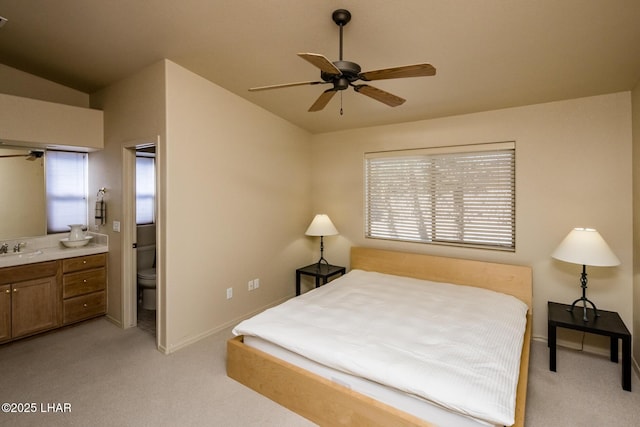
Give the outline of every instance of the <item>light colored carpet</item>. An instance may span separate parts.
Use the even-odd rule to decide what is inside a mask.
[[[8,414],[0,412],[0,425],[23,426],[261,426],[313,426],[310,422],[226,377],[225,370],[225,344],[231,330],[223,331],[168,356],[159,353],[155,348],[154,338],[148,333],[136,328],[121,330],[104,319],[97,319],[80,325],[0,347],[0,402],[37,403],[37,413]],[[545,343],[533,342],[526,420],[527,427],[540,427],[573,425],[590,426],[637,426],[640,419],[640,387],[634,373],[632,393],[623,391],[620,385],[620,365],[610,362],[607,358],[563,349],[558,349],[558,373],[548,372],[548,350]],[[41,412],[41,405],[50,403],[71,404],[71,413]]]

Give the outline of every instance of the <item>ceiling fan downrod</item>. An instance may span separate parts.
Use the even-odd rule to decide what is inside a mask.
[[[333,12],[332,17],[333,21],[339,26],[339,61],[343,61],[343,28],[351,19],[351,15],[349,11],[345,9],[338,9]]]

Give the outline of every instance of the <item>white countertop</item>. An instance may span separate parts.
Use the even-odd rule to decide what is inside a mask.
[[[7,243],[9,247],[7,254],[0,254],[0,268],[14,266],[23,265],[60,259],[104,253],[108,252],[108,235],[89,232],[86,234],[94,237],[86,246],[75,248],[68,248],[62,245],[60,240],[69,237],[68,233],[64,233],[39,237],[5,240],[0,240],[0,245]],[[13,247],[18,243],[27,243],[22,249],[20,254],[13,254]]]

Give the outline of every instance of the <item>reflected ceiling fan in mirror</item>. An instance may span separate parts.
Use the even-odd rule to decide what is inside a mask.
[[[436,74],[436,69],[431,64],[425,63],[361,72],[361,67],[357,63],[343,60],[343,27],[352,19],[349,10],[339,9],[333,12],[332,19],[340,28],[339,60],[332,62],[322,55],[313,53],[298,53],[299,56],[321,70],[321,80],[281,84],[250,88],[249,91],[259,91],[297,86],[330,84],[334,86],[324,91],[308,110],[310,112],[320,111],[325,107],[336,93],[344,90],[351,86],[357,92],[392,107],[398,106],[404,103],[405,99],[367,84],[355,84],[359,80],[366,82],[378,80],[413,77],[432,76]]]
[[[42,158],[45,152],[32,150],[27,154],[18,154],[4,155],[0,155],[0,158],[9,158],[20,157],[24,157],[27,159],[25,160],[33,161],[37,159]]]

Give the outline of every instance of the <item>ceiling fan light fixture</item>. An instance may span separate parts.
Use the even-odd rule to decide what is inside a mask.
[[[349,79],[345,77],[338,77],[334,82],[334,89],[342,91],[348,88],[350,83]]]

